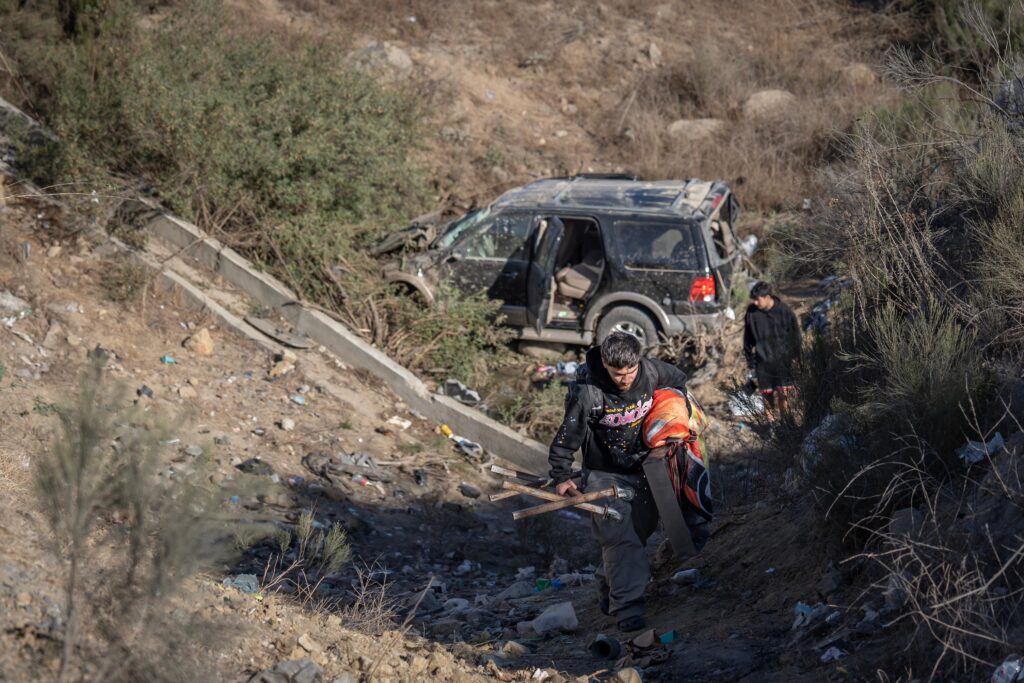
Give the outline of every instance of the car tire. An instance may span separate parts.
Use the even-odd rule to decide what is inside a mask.
[[[639,309],[631,306],[619,306],[611,309],[602,316],[597,328],[597,342],[601,343],[612,331],[623,331],[631,333],[640,338],[642,346],[645,351],[658,343],[658,326],[650,315]]]

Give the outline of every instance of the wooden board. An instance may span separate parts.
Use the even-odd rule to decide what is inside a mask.
[[[666,459],[652,460],[648,459],[643,463],[643,468],[666,535],[677,558],[684,558],[693,556],[697,552],[694,546],[668,473],[668,464]]]

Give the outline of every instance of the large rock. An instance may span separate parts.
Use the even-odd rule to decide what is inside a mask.
[[[214,350],[214,343],[210,334],[206,328],[202,328],[194,334],[184,341],[184,347],[199,355],[208,356],[213,354]]]
[[[406,51],[386,41],[374,41],[364,47],[349,54],[346,60],[358,69],[387,74],[397,78],[405,78],[411,74],[413,67],[413,61]]]
[[[680,119],[673,122],[668,126],[667,131],[670,136],[676,139],[691,143],[705,141],[718,133],[724,128],[724,123],[721,119],[707,118],[700,118],[696,119]]]
[[[860,90],[868,88],[875,84],[877,78],[871,67],[863,63],[852,63],[842,68],[839,73],[840,81],[849,88],[855,90]]]
[[[323,669],[312,661],[308,659],[297,659],[278,663],[272,668],[256,674],[249,679],[248,683],[321,683],[323,679]]]
[[[796,107],[798,101],[794,95],[786,90],[776,89],[769,89],[756,92],[749,96],[742,106],[744,118],[755,120],[768,120],[780,118],[792,112]]]

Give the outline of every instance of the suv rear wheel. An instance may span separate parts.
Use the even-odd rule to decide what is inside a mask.
[[[627,306],[619,306],[611,309],[603,315],[597,328],[597,343],[601,342],[613,331],[623,331],[632,334],[640,339],[643,349],[647,349],[658,343],[658,328],[655,322],[649,315],[635,307]]]

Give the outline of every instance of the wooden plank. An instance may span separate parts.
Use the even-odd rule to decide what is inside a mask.
[[[690,533],[682,514],[676,494],[669,477],[667,460],[663,458],[655,460],[648,458],[642,465],[665,532],[678,559],[694,556],[696,552]]]

